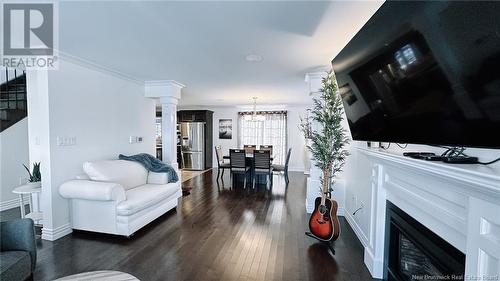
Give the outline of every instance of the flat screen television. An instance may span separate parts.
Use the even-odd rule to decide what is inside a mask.
[[[332,64],[339,86],[353,140],[478,147],[500,148],[500,2],[450,1],[431,1],[425,2],[387,1],[381,7],[333,60]]]

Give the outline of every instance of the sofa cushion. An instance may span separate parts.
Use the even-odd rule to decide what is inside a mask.
[[[117,215],[128,216],[140,211],[150,206],[152,206],[173,195],[177,192],[180,188],[178,183],[170,183],[162,185],[150,184],[146,184],[126,191],[126,200],[121,202],[117,206]]]
[[[2,251],[0,254],[0,275],[2,281],[19,280],[24,280],[28,278],[31,274],[31,260],[29,252],[25,251]]]
[[[169,179],[168,180],[168,175],[167,173],[163,173],[149,172],[147,180],[148,185],[149,184],[167,184]]]
[[[83,165],[83,169],[90,179],[97,181],[112,182],[121,184],[126,190],[146,184],[148,175],[148,172],[141,164],[134,162],[122,160],[102,160],[104,161],[86,162]]]

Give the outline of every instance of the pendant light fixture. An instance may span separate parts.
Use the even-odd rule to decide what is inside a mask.
[[[252,97],[253,101],[253,109],[250,115],[247,115],[246,120],[253,122],[257,122],[262,121],[266,118],[262,115],[257,113],[257,98],[259,97]]]

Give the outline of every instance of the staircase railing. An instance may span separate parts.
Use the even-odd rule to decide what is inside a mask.
[[[2,77],[0,87],[0,132],[8,128],[27,116],[27,98],[26,75],[23,70],[2,68],[0,74]]]

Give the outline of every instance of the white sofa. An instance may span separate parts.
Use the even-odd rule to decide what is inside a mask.
[[[178,198],[182,196],[180,181],[173,183],[167,183],[167,174],[149,172],[140,164],[135,162],[120,160],[105,160],[107,161],[86,162],[83,166],[86,176],[80,176],[79,179],[68,181],[61,185],[59,191],[61,196],[70,200],[72,227],[74,229],[129,236],[158,217],[177,206]]]

